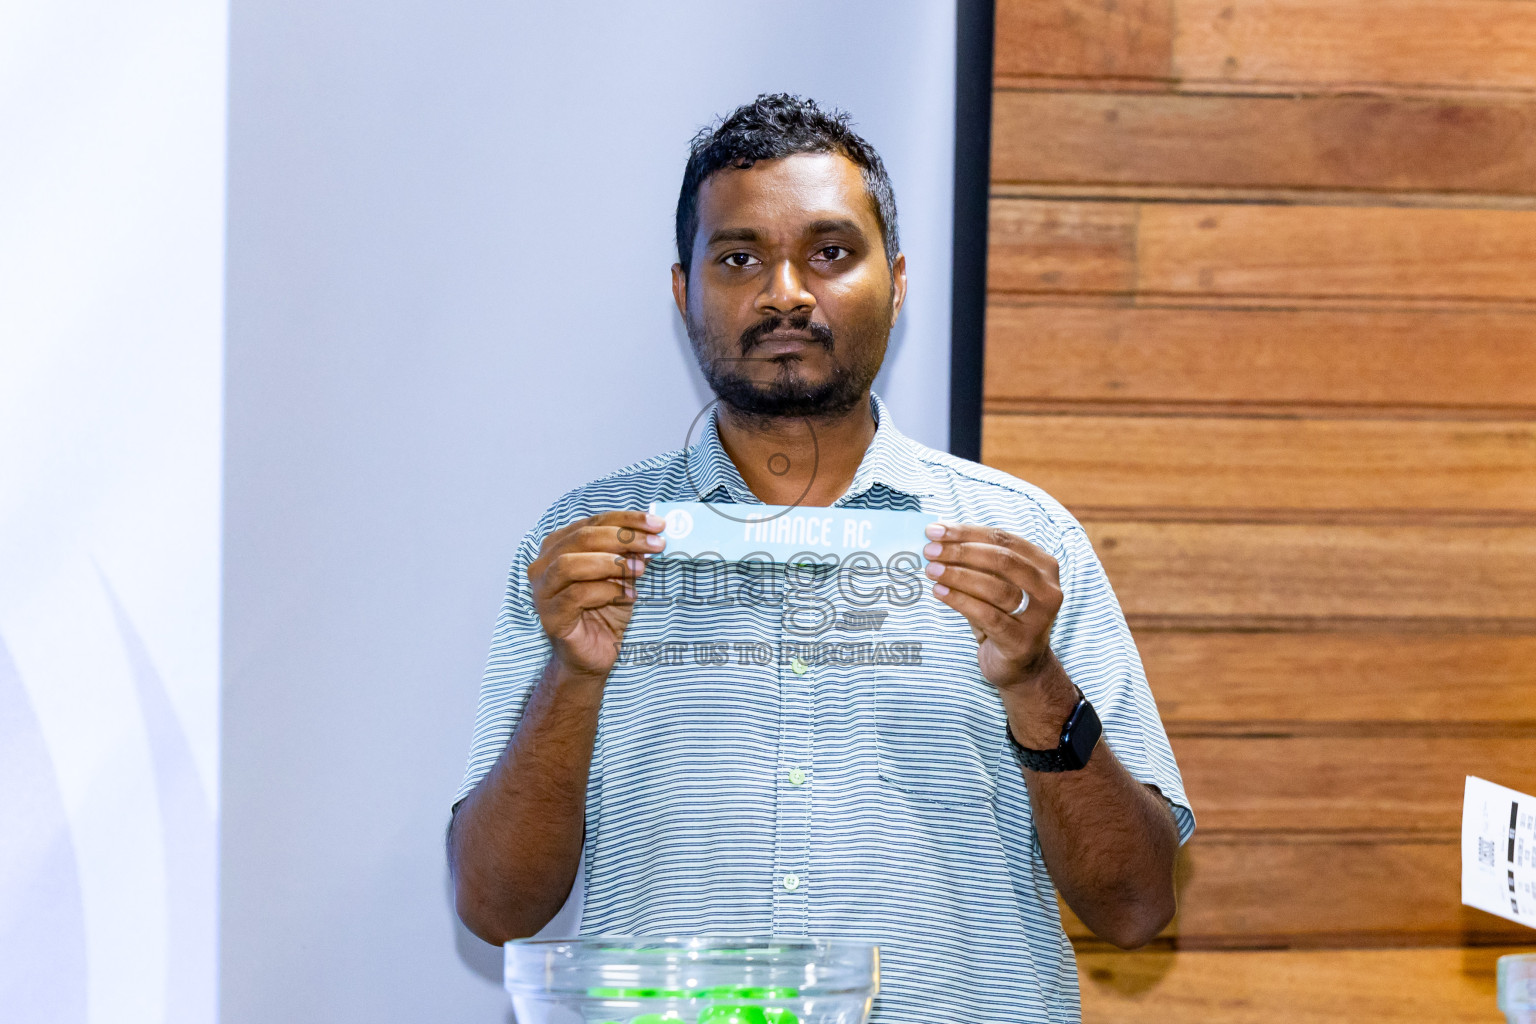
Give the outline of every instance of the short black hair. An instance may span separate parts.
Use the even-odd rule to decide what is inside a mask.
[[[690,270],[693,241],[698,229],[698,194],[703,181],[724,167],[749,168],[758,160],[777,159],[800,153],[839,153],[859,167],[880,228],[887,261],[892,267],[899,252],[896,205],[893,188],[883,162],[873,147],[852,129],[850,115],[838,110],[823,111],[814,100],[784,93],[763,94],[697,133],[692,140],[676,211],[676,240],[678,260],[687,276]]]

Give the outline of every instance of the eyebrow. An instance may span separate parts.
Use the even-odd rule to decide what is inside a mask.
[[[814,222],[807,227],[807,234],[815,235],[845,233],[857,235],[862,237],[864,233],[857,223],[849,219],[822,219]]]
[[[862,238],[864,233],[854,220],[840,218],[816,220],[806,227],[805,235],[818,235],[844,233],[856,235]],[[759,242],[761,235],[754,229],[746,227],[740,228],[722,228],[713,232],[707,243],[708,246],[731,242]]]
[[[722,242],[753,242],[758,241],[760,236],[753,228],[723,228],[714,232],[710,237],[707,244],[712,246]]]

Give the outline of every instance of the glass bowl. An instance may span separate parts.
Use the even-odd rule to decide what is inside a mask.
[[[505,944],[505,983],[520,1024],[864,1024],[878,988],[878,949],[873,943],[830,939],[779,939],[763,937],[655,938],[595,936],[581,939],[517,940]]]
[[[1501,956],[1497,962],[1497,988],[1499,1009],[1504,1013],[1509,1024],[1536,1024],[1536,954],[1517,954]]]

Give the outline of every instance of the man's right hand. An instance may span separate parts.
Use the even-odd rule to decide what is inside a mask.
[[[457,808],[449,836],[458,915],[475,934],[495,944],[534,934],[554,916],[571,891],[579,867],[584,835],[585,801],[604,687],[633,612],[636,580],[645,570],[644,556],[664,550],[664,519],[638,511],[613,511],[582,519],[548,535],[528,571],[534,605],[554,649],[499,760]]]
[[[579,520],[549,534],[542,543],[539,556],[528,568],[534,604],[555,656],[567,672],[604,680],[613,667],[634,607],[635,581],[645,570],[644,556],[659,554],[665,547],[663,518],[639,511],[612,511]]]

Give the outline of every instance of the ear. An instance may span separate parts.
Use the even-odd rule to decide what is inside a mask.
[[[680,263],[673,263],[671,270],[671,281],[674,300],[680,315],[687,321],[687,276]]]
[[[891,326],[894,327],[903,304],[907,288],[907,279],[904,254],[899,253],[892,266],[893,295],[892,299]]]

